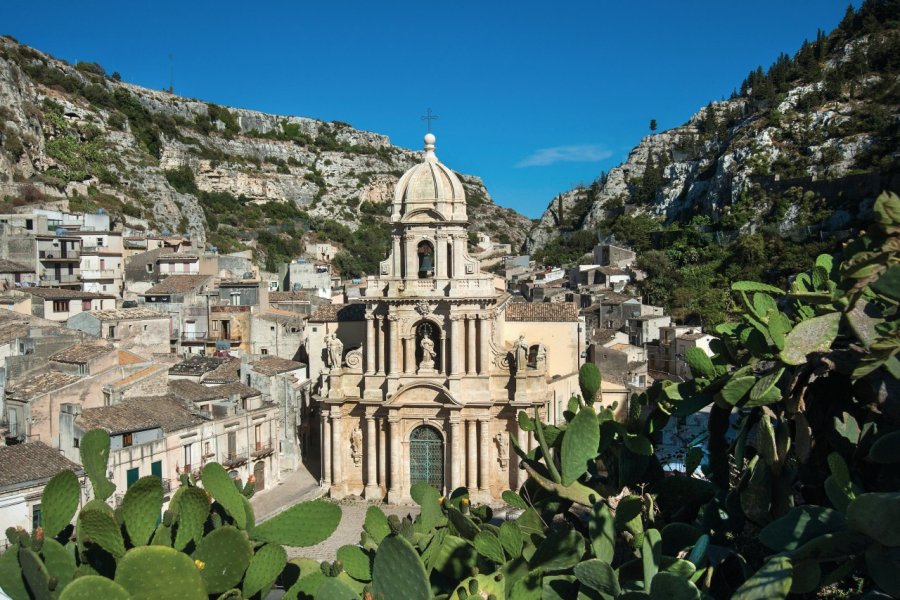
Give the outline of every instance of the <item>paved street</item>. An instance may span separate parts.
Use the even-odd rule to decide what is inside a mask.
[[[282,473],[282,480],[276,487],[254,495],[251,499],[257,522],[261,522],[300,502],[316,499],[324,496],[325,491],[305,469],[301,467],[295,471]],[[344,545],[358,543],[368,507],[374,504],[358,498],[349,498],[338,502],[342,510],[342,517],[337,529],[329,539],[315,546],[307,548],[287,547],[289,557],[308,557],[319,561],[326,560],[334,560],[337,549]],[[414,505],[406,506],[390,506],[378,504],[385,513],[401,516],[418,513],[418,507]]]

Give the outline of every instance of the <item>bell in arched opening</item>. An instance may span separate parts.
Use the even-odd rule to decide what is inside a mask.
[[[418,272],[418,278],[430,278],[434,276],[434,246],[428,241],[421,241],[417,247],[417,254],[419,263]]]

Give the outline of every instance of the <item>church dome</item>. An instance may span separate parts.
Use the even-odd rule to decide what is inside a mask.
[[[464,187],[454,172],[439,161],[434,152],[436,137],[429,132],[424,138],[424,158],[423,162],[411,168],[400,178],[395,191],[393,207],[393,220],[400,220],[416,211],[425,214],[436,211],[445,220],[466,220]]]

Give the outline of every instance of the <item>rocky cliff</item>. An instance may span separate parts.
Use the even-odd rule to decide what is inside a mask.
[[[827,231],[848,227],[882,188],[897,188],[900,150],[898,131],[900,96],[900,26],[897,21],[900,5],[894,1],[867,1],[857,13],[851,9],[839,27],[829,35],[821,33],[815,42],[806,42],[793,58],[783,55],[765,74],[761,68],[751,73],[739,93],[725,101],[710,103],[677,128],[644,137],[624,162],[598,178],[592,186],[571,190],[555,197],[528,236],[525,246],[533,252],[565,233],[582,230],[605,233],[610,220],[619,214],[655,216],[663,223],[688,223],[699,215],[704,226],[733,234],[751,232],[764,225],[774,225],[784,232],[803,226]]]
[[[419,153],[393,146],[386,136],[355,129],[348,124],[229,108],[127,84],[95,63],[71,65],[4,37],[0,42],[0,197],[6,198],[3,213],[27,204],[66,205],[75,210],[107,209],[116,219],[134,226],[189,233],[202,243],[208,240],[226,249],[256,248],[259,259],[289,259],[296,246],[290,240],[331,220],[355,230],[365,220],[384,221],[398,176],[421,159]],[[460,174],[466,188],[473,229],[520,246],[531,221],[512,210],[495,205],[479,177]],[[327,237],[328,227],[323,227],[319,237]]]

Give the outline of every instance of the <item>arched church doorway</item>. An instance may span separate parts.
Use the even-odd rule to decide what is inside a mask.
[[[410,484],[426,483],[431,485],[440,491],[444,489],[444,454],[443,441],[439,432],[433,427],[426,425],[422,425],[413,430],[410,439]]]

